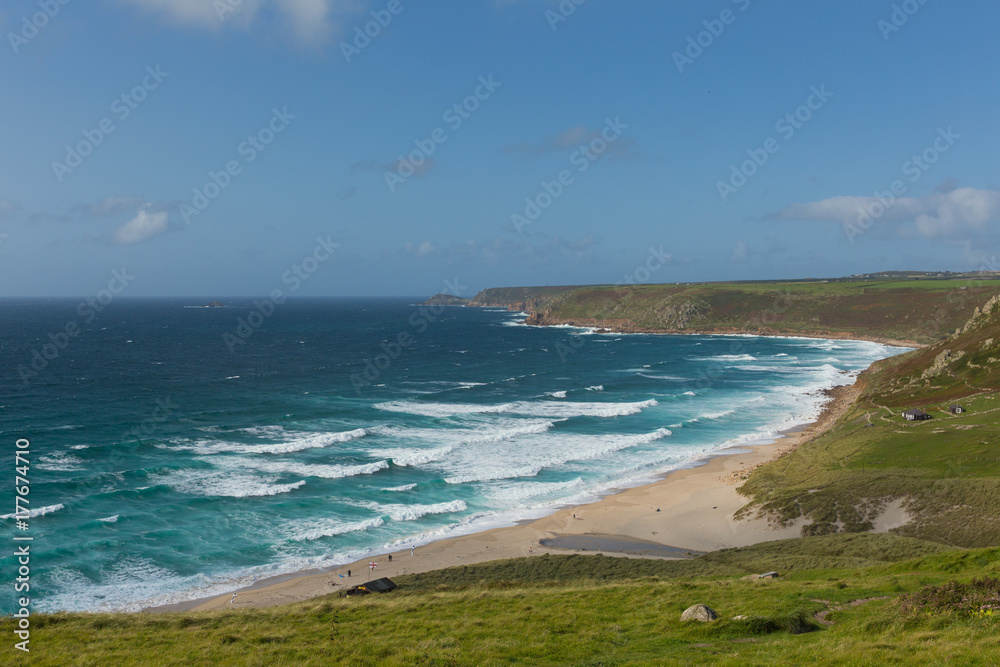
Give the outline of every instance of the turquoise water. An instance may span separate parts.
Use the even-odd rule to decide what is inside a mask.
[[[207,309],[176,301],[116,301],[72,338],[43,369],[24,380],[20,371],[68,321],[79,319],[75,301],[6,301],[2,305],[0,428],[12,469],[15,438],[31,440],[32,592],[39,609],[132,609],[221,593],[269,576],[329,565],[543,515],[561,504],[583,502],[612,487],[643,482],[719,448],[767,440],[818,415],[822,389],[848,382],[872,362],[903,350],[872,343],[785,338],[600,334],[575,328],[533,328],[520,324],[523,314],[468,308],[419,309],[407,300],[299,301],[280,306],[231,352],[225,340],[254,306],[232,299],[225,308]],[[12,544],[14,518],[5,515],[0,537]],[[5,614],[14,610],[14,592],[0,599]],[[14,558],[4,557],[3,571],[15,572]]]

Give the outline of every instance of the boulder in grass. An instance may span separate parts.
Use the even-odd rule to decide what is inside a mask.
[[[694,620],[702,622],[708,622],[716,620],[717,616],[716,612],[709,607],[703,604],[698,604],[690,607],[683,612],[681,618],[681,622]]]

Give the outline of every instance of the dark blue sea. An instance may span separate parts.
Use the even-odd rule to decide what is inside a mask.
[[[206,308],[197,300],[118,300],[106,305],[59,300],[0,301],[0,459],[7,462],[0,536],[6,544],[0,564],[12,583],[0,600],[0,613],[14,611],[14,536],[31,536],[31,598],[40,610],[127,610],[221,593],[269,576],[327,566],[543,515],[560,505],[583,502],[613,487],[641,483],[721,448],[773,439],[778,432],[815,419],[824,401],[821,390],[849,382],[873,361],[904,350],[872,343],[786,338],[601,334],[575,327],[538,328],[522,325],[523,314],[488,309],[414,306],[414,300],[299,300],[257,310],[251,300],[223,300],[224,307]],[[15,441],[30,441],[28,530],[18,530],[14,513]]]

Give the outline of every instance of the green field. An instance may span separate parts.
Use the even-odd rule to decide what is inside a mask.
[[[399,579],[400,589],[390,594],[360,598],[325,597],[272,609],[178,614],[59,614],[35,617],[30,656],[7,653],[6,664],[61,665],[501,665],[556,665],[821,664],[996,664],[1000,659],[1000,617],[954,614],[903,614],[898,597],[927,586],[1000,574],[1000,549],[957,551],[900,537],[872,535],[838,535],[773,543],[712,554],[696,561],[680,562],[604,558],[600,556],[535,557]],[[693,604],[708,604],[720,617],[713,623],[680,622],[681,611]],[[747,580],[743,575],[777,566],[785,573],[777,580]],[[10,637],[11,620],[4,619],[3,630]],[[692,563],[706,572],[692,577]]]

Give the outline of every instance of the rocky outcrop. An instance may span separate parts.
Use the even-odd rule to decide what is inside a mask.
[[[956,335],[967,332],[976,326],[983,322],[983,318],[989,315],[1000,306],[1000,294],[993,297],[984,304],[981,308],[977,307],[970,318],[961,330],[955,333]]]
[[[470,303],[470,299],[463,298],[448,294],[440,293],[423,302],[422,305],[431,306],[441,305],[452,306],[464,306]]]
[[[946,371],[949,364],[956,362],[964,356],[965,352],[961,350],[953,352],[949,349],[945,349],[935,357],[934,361],[931,366],[924,370],[921,375],[921,379],[925,380],[936,376]]]
[[[709,622],[717,619],[717,615],[715,611],[709,607],[703,604],[697,604],[690,607],[683,612],[680,620],[683,622],[695,620],[701,622]]]

